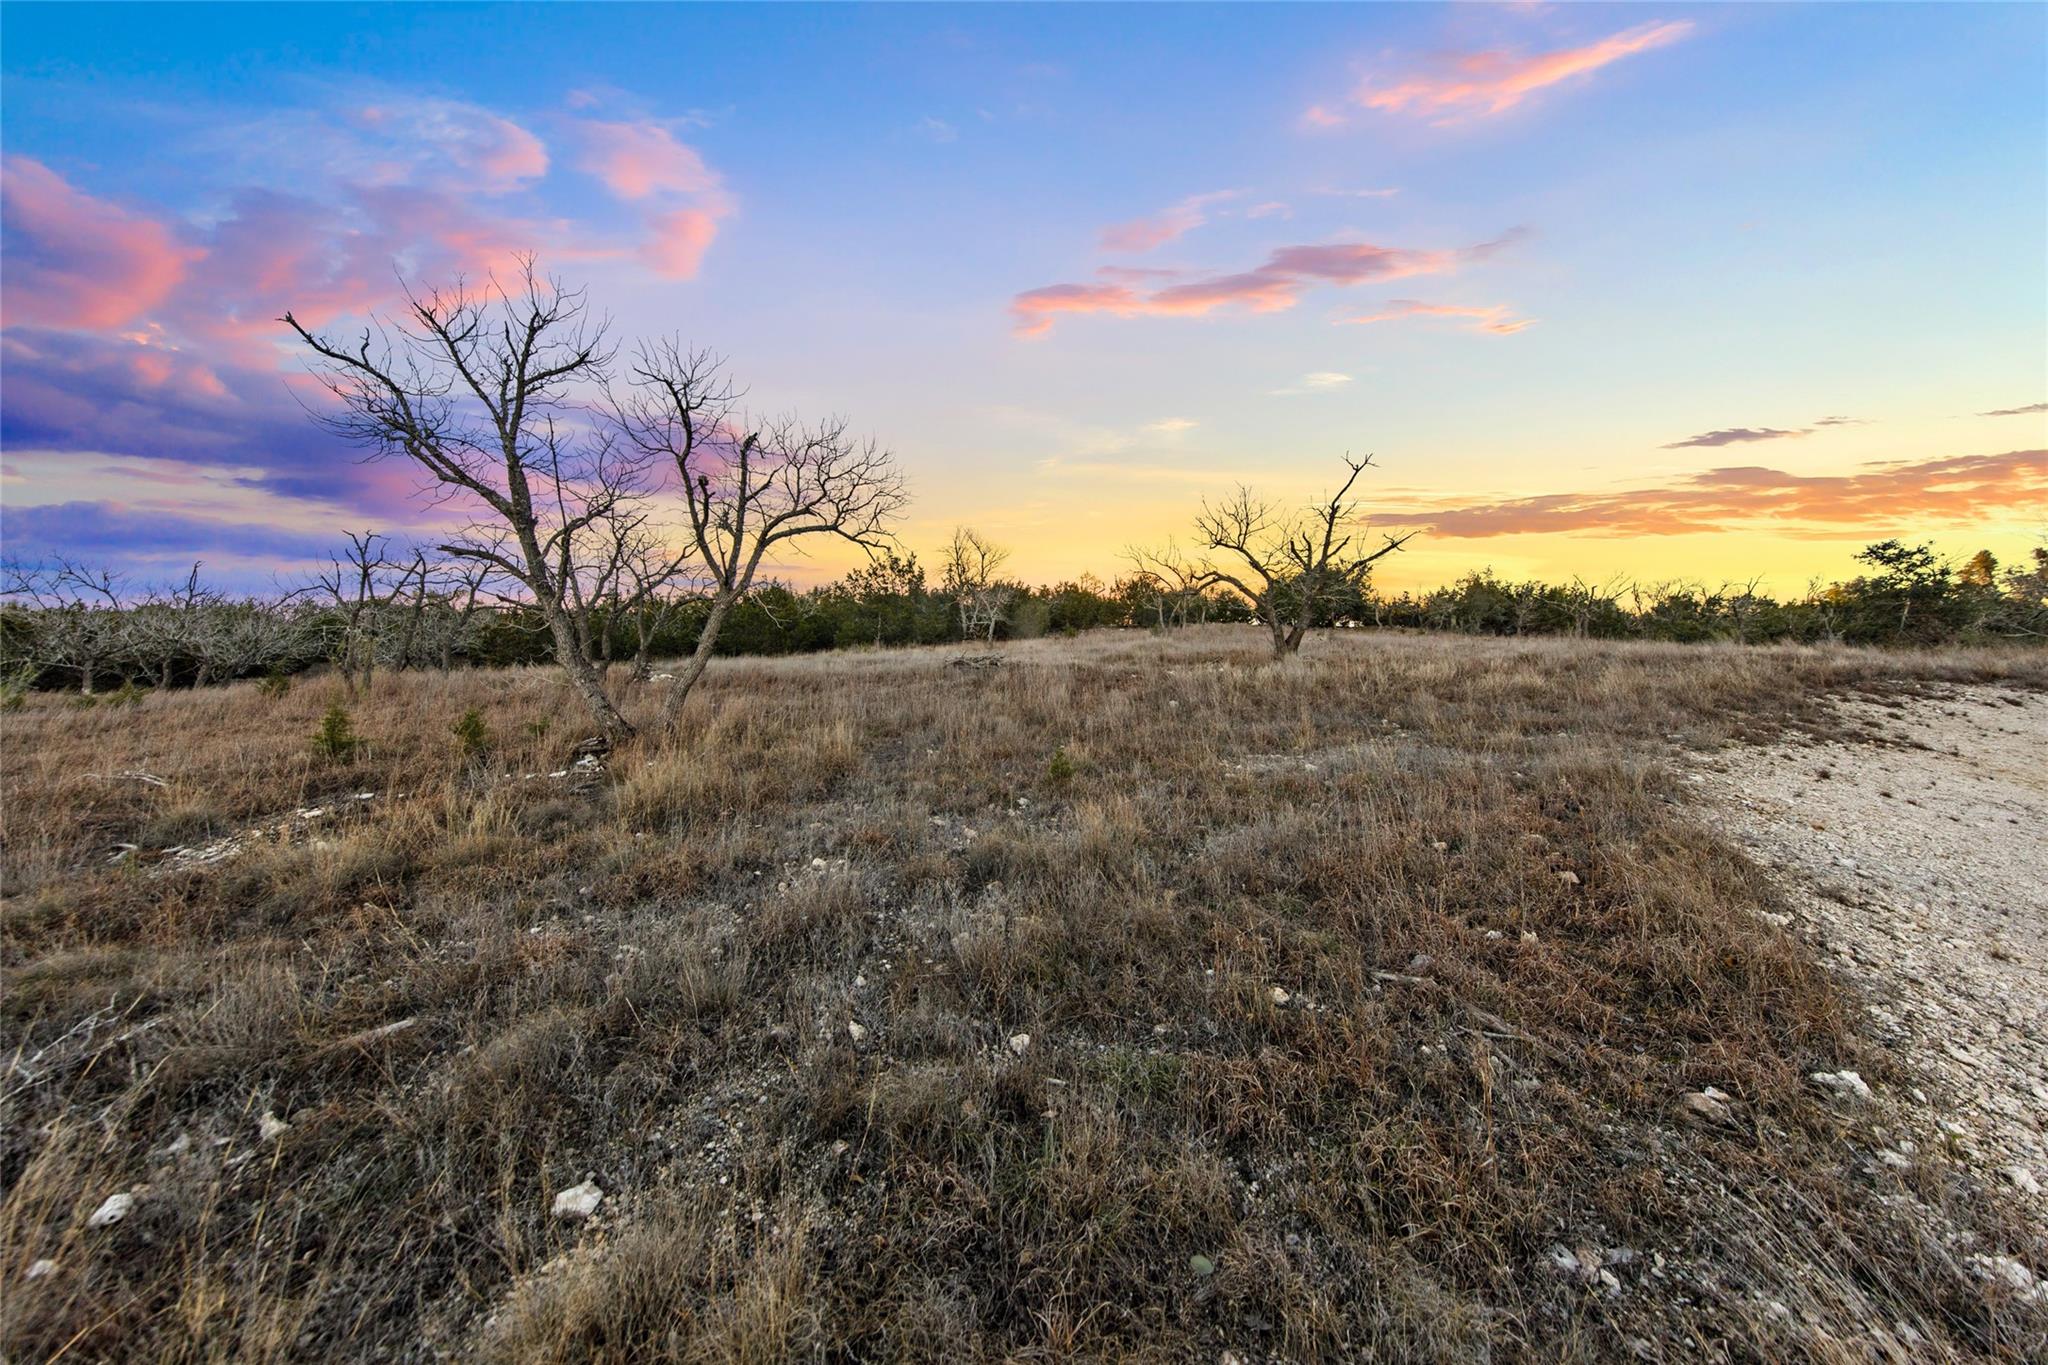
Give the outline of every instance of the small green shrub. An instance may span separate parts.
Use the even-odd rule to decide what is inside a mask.
[[[69,704],[74,709],[83,711],[93,709],[99,705],[101,698],[95,694],[83,693],[74,697]]]
[[[1063,744],[1055,748],[1047,766],[1047,775],[1054,783],[1063,784],[1071,780],[1075,774],[1076,766],[1071,758],[1067,754]]]
[[[259,681],[257,685],[260,694],[268,698],[275,699],[282,698],[290,692],[292,685],[292,678],[280,668],[273,666]]]
[[[494,740],[487,722],[478,707],[469,707],[455,722],[452,729],[459,752],[467,760],[478,762],[489,757]]]
[[[139,705],[149,690],[139,686],[132,680],[128,680],[106,698],[106,704],[110,706],[134,706]]]
[[[339,703],[334,703],[326,712],[313,738],[313,747],[316,754],[329,762],[341,762],[352,758],[363,742],[354,732],[352,720],[346,708]]]
[[[528,722],[525,727],[526,733],[535,738],[543,738],[548,732],[550,723],[549,718],[544,717],[534,721]]]

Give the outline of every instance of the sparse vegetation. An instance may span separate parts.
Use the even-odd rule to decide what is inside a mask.
[[[1862,1173],[1877,1136],[1802,1079],[1817,1069],[1903,1084],[1849,999],[1797,941],[1770,928],[1771,884],[1688,812],[1667,753],[1822,725],[1827,695],[1971,681],[2048,689],[2048,660],[2029,650],[1898,652],[1331,634],[1277,668],[1262,631],[1214,628],[1017,643],[996,669],[957,671],[931,650],[740,662],[708,674],[672,745],[643,742],[591,776],[545,723],[573,701],[555,669],[385,673],[340,715],[378,739],[343,769],[306,746],[332,689],[182,688],[115,716],[32,694],[0,732],[7,814],[0,1003],[10,1064],[0,1094],[0,1347],[10,1359],[1218,1359],[1769,1359],[2036,1359],[2048,1344],[2042,1313],[1969,1269],[1960,1247],[2041,1263],[2035,1235],[1997,1196],[1931,1151],[1907,1182]],[[506,777],[475,788],[448,736],[487,705]],[[1556,1248],[1609,1248],[1616,1288],[1558,1265]],[[1731,1097],[1732,1125],[1689,1119],[1679,1098],[1710,1086]],[[554,1196],[589,1179],[604,1195],[590,1221],[553,1216]],[[259,830],[215,862],[172,859],[162,848]],[[620,704],[645,725],[662,694],[628,679]],[[121,1222],[87,1226],[112,1193],[135,1194]]]
[[[331,763],[344,762],[354,757],[361,744],[360,738],[355,734],[352,717],[346,707],[337,702],[325,712],[313,739],[313,749],[318,756]]]

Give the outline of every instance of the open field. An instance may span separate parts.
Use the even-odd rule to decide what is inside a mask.
[[[333,764],[308,744],[339,683],[185,690],[86,711],[46,694],[4,719],[4,1075],[0,1075],[0,1342],[7,1358],[202,1360],[1584,1359],[2028,1360],[2048,1351],[2048,1306],[2021,1276],[2048,1269],[2041,1210],[1958,1143],[1918,1142],[1903,1166],[1878,1158],[1923,1120],[1899,1100],[1926,1079],[1811,942],[1785,927],[1791,876],[1743,855],[1757,841],[1690,776],[1780,742],[1887,743],[1832,702],[1954,690],[2034,716],[2048,687],[2041,653],[1690,647],[1320,633],[1282,665],[1250,627],[1014,644],[996,669],[956,669],[941,649],[717,663],[672,746],[646,739],[596,771],[570,767],[578,712],[552,670],[390,675],[350,708],[367,748]],[[2042,869],[2041,830],[1981,829],[2003,866]],[[496,738],[489,760],[464,759],[451,728],[474,705]],[[589,1219],[555,1217],[553,1200],[588,1179],[605,1197]],[[1857,1103],[1808,1079],[1847,1069],[1877,1092]],[[135,1196],[119,1222],[88,1226],[114,1193]],[[628,716],[651,716],[659,697],[626,686]]]

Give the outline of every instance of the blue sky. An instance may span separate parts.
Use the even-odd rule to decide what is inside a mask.
[[[260,574],[346,525],[424,525],[397,471],[362,468],[307,425],[286,385],[301,367],[267,319],[288,306],[334,325],[389,303],[390,271],[480,270],[518,248],[589,287],[626,335],[675,331],[727,353],[762,407],[844,412],[900,451],[919,498],[904,538],[929,549],[963,521],[1014,547],[1027,575],[1114,570],[1123,545],[1181,529],[1200,496],[1244,478],[1288,496],[1316,490],[1345,450],[1378,452],[1383,515],[1432,528],[1388,575],[1426,583],[1490,561],[1508,572],[1772,577],[1842,574],[1862,541],[1906,532],[2014,555],[2045,522],[2048,386],[2048,12],[2036,6],[211,7],[6,4],[0,82],[8,207],[0,417],[10,549],[93,549],[94,525],[157,526],[123,540],[145,571],[200,554],[230,574]]]

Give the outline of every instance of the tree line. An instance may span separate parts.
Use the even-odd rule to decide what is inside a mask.
[[[471,562],[398,551],[392,539],[351,534],[330,567],[273,596],[235,598],[205,586],[197,568],[175,584],[133,588],[116,572],[63,562],[35,568],[10,566],[0,614],[0,666],[17,687],[67,687],[89,694],[115,687],[195,686],[330,667],[352,692],[369,688],[377,672],[541,663],[556,657],[546,613],[500,589]],[[1857,557],[1870,571],[1781,600],[1748,583],[1516,582],[1482,569],[1433,591],[1384,594],[1364,582],[1316,597],[1306,628],[1380,628],[1487,635],[1696,642],[1910,645],[2048,639],[2048,548],[2009,568],[1983,551],[1958,564],[1925,545],[1892,540],[1870,546]],[[1034,638],[1108,628],[1166,630],[1197,624],[1265,622],[1252,598],[1232,585],[1193,586],[1151,553],[1132,553],[1130,569],[1109,581],[1092,575],[1035,587],[1002,574],[1007,552],[964,527],[940,553],[936,575],[914,553],[889,549],[837,581],[807,589],[768,579],[727,605],[705,657]],[[577,654],[607,686],[615,671],[642,680],[656,676],[656,660],[696,659],[717,604],[716,586],[676,581],[643,596],[629,579],[607,593],[582,595],[571,611]],[[1282,579],[1275,594],[1283,621],[1299,622]]]
[[[2048,636],[2048,550],[2008,570],[1984,553],[1955,566],[1927,546],[1885,541],[1861,553],[1869,572],[1781,602],[1748,585],[1509,583],[1484,570],[1431,593],[1376,593],[1371,570],[1413,535],[1369,537],[1355,487],[1373,459],[1347,457],[1336,490],[1301,506],[1271,501],[1244,487],[1200,506],[1190,544],[1127,548],[1121,575],[1032,587],[1005,574],[1009,551],[963,526],[927,567],[894,534],[910,495],[892,453],[842,419],[754,413],[718,356],[669,338],[642,341],[626,352],[581,294],[539,274],[528,260],[511,285],[406,292],[403,312],[343,337],[282,317],[326,393],[312,419],[375,459],[402,459],[428,478],[427,497],[458,518],[451,531],[414,544],[369,531],[348,535],[325,568],[264,598],[228,596],[205,585],[197,565],[181,582],[137,589],[109,569],[70,561],[9,566],[0,588],[0,660],[11,696],[35,686],[177,686],[331,667],[352,691],[369,687],[378,671],[554,661],[608,739],[634,733],[613,696],[614,670],[665,684],[660,723],[670,731],[714,656],[1039,636],[1108,627],[1169,629],[1206,622],[1255,621],[1278,659],[1297,652],[1310,629],[1363,626],[1638,639],[1913,643]],[[860,548],[867,565],[828,585],[800,591],[761,572],[823,537]]]

